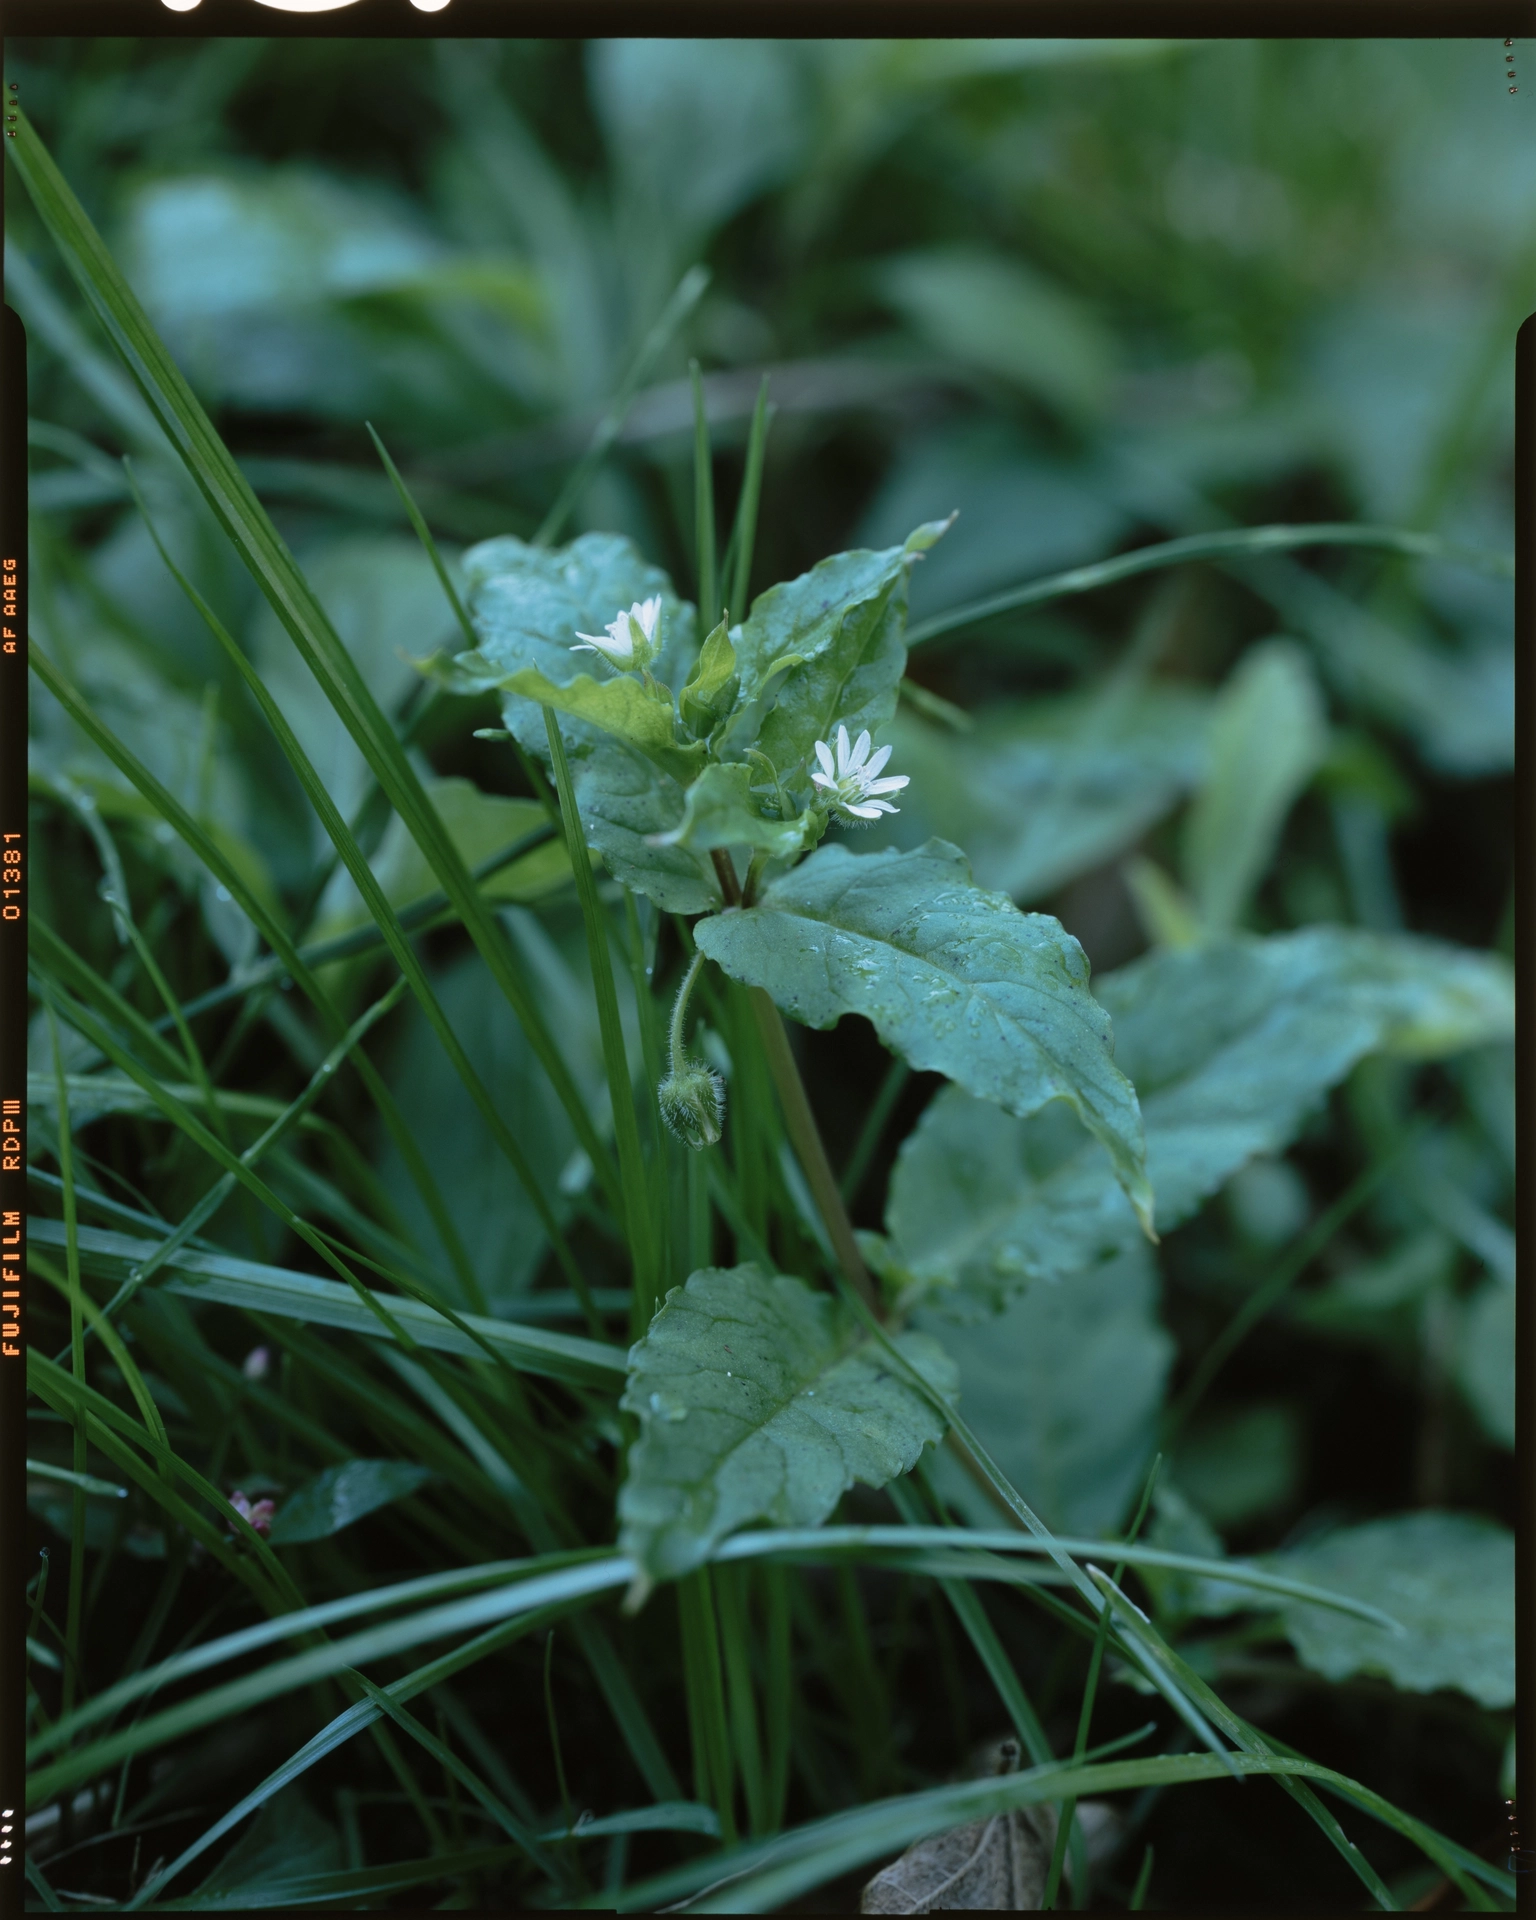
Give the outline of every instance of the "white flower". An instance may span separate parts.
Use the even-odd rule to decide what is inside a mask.
[[[839,725],[836,736],[836,762],[827,742],[815,742],[815,753],[821,769],[811,775],[813,783],[824,791],[826,805],[846,824],[874,822],[882,813],[895,813],[900,810],[878,796],[899,791],[909,783],[908,776],[877,778],[893,750],[888,744],[871,755],[871,737],[867,730],[862,731],[851,751],[846,726]]]
[[[661,596],[657,595],[643,602],[634,603],[627,612],[621,612],[607,625],[605,637],[578,632],[577,640],[590,644],[573,646],[572,651],[590,651],[601,654],[619,671],[645,667],[659,651],[657,638],[662,606]]]

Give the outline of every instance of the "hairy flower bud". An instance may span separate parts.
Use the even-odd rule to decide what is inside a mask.
[[[658,1087],[658,1104],[663,1119],[672,1134],[696,1150],[717,1143],[721,1136],[725,1100],[723,1080],[719,1074],[693,1061],[685,1061],[681,1068],[668,1074]]]

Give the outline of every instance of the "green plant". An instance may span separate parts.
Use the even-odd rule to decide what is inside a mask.
[[[1380,1906],[1400,1901],[1321,1794],[1410,1843],[1476,1907],[1509,1900],[1509,1877],[1349,1773],[1297,1754],[1224,1697],[1257,1646],[1293,1647],[1286,1673],[1427,1692],[1450,1678],[1492,1715],[1508,1706],[1505,1531],[1454,1515],[1406,1515],[1231,1559],[1201,1511],[1253,1512],[1217,1475],[1200,1403],[1250,1327],[1279,1308],[1338,1326],[1448,1286],[1449,1235],[1502,1252],[1497,1214],[1476,1200],[1462,1107],[1410,1116],[1405,1079],[1424,1062],[1494,1060],[1513,1029],[1509,968],[1498,955],[1374,926],[1278,925],[1254,906],[1298,797],[1324,777],[1347,802],[1391,788],[1366,750],[1332,738],[1309,657],[1295,646],[1251,647],[1212,696],[1146,687],[1150,641],[1075,707],[1006,730],[985,713],[958,755],[955,709],[909,679],[908,646],[1022,606],[1052,606],[1140,572],[1336,545],[1446,559],[1427,532],[1329,524],[1210,531],[1046,578],[906,628],[907,582],[944,527],[834,555],[748,601],[768,417],[760,386],[728,552],[718,559],[708,421],[693,379],[693,605],[628,536],[592,530],[556,546],[595,458],[526,538],[500,534],[452,557],[375,435],[442,602],[441,641],[387,707],[28,124],[13,156],[41,217],[136,383],[119,408],[146,428],[137,503],[222,663],[241,729],[263,728],[330,847],[287,892],[209,794],[167,778],[79,682],[59,601],[39,619],[38,681],[94,754],[38,752],[37,799],[76,863],[100,862],[114,953],[37,924],[33,974],[51,1051],[31,1096],[55,1129],[57,1213],[31,1223],[32,1269],[66,1306],[69,1348],[32,1356],[39,1407],[71,1430],[70,1466],[44,1460],[37,1500],[71,1540],[62,1632],[38,1592],[33,1639],[59,1666],[32,1694],[35,1805],[107,1780],[121,1812],[135,1768],[226,1722],[275,1728],[282,1757],[117,1897],[123,1905],[364,1904],[421,1886],[555,1904],[774,1906],[953,1825],[1023,1806],[1269,1774]],[[901,1675],[883,1579],[938,1606],[929,1645],[972,1655],[1031,1764],[1016,1774],[944,1787],[896,1757]],[[168,447],[324,696],[324,726],[263,674],[164,534]],[[1166,1411],[1150,1246],[1212,1219],[1218,1191],[1236,1223],[1216,1255],[1250,1280]],[[1015,905],[1125,847],[1188,795],[1183,831],[1127,871],[1155,949],[1097,979],[1059,918]],[[891,1059],[854,1139],[825,1141],[784,1015],[813,1032],[858,1015]],[[1439,1236],[1382,1277],[1359,1262],[1298,1300],[1296,1280],[1406,1169],[1441,1201]],[[181,910],[160,868],[161,826],[241,920],[217,980],[166,966]],[[1284,1157],[1341,1087],[1366,1145],[1326,1210],[1287,1216]],[[415,739],[495,701],[511,799],[423,770]],[[1054,1752],[1038,1675],[1020,1674],[1018,1618],[983,1604],[984,1584],[1020,1601],[1089,1676]],[[164,1574],[114,1677],[80,1684],[113,1566],[141,1554]],[[848,1205],[912,1069],[944,1078],[896,1155],[880,1233],[856,1230]],[[451,1153],[483,1156],[515,1224],[489,1259],[461,1171],[412,1120],[458,1115]],[[226,1071],[260,1020],[288,1050],[277,1091],[250,1093]],[[1052,766],[1037,843],[999,830],[1019,808],[1021,745]],[[1157,1720],[1090,1747],[1101,1675]],[[367,1042],[410,995],[416,1065],[386,1075]],[[357,1780],[415,1823],[411,1853],[358,1827]],[[75,1133],[104,1120],[136,1146],[131,1168],[76,1156]],[[1051,1882],[1088,1899],[1086,1828],[1068,1821]],[[621,397],[698,298],[687,275]],[[1473,1601],[1448,1591],[1438,1571],[1475,1553],[1486,1570]],[[209,1596],[168,1655],[159,1635],[191,1588]],[[195,1891],[184,1877],[253,1812],[259,1817]],[[334,1827],[298,1785],[340,1779]],[[361,770],[344,806],[333,789],[340,742]],[[470,936],[451,961],[427,940],[446,925]],[[378,1758],[329,1775],[367,1730]],[[1090,1432],[1062,1434],[1060,1408],[1088,1409]],[[1113,1757],[1157,1730],[1162,1754]]]

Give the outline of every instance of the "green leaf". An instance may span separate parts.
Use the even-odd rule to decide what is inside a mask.
[[[830,741],[839,722],[855,737],[862,728],[874,731],[893,716],[905,663],[906,582],[911,563],[941,536],[948,522],[934,522],[918,527],[903,545],[876,552],[858,550],[831,556],[797,579],[774,586],[756,600],[748,618],[733,635],[744,704],[769,701],[756,742],[787,782],[808,761],[817,740]]]
[[[699,947],[734,977],[764,988],[787,1013],[812,1027],[829,1027],[848,1012],[871,1020],[883,1042],[916,1068],[942,1071],[967,1090],[1020,1117],[1062,1098],[1108,1150],[1134,1207],[1150,1228],[1152,1209],[1135,1091],[1112,1060],[1109,1021],[1088,990],[1088,965],[1080,947],[1053,918],[1020,912],[1005,896],[973,887],[965,857],[946,841],[934,840],[915,852],[859,855],[828,845],[768,887],[759,906],[710,918],[694,928]]]
[[[471,870],[538,830],[547,821],[543,808],[535,801],[485,793],[464,777],[453,776],[424,782],[426,790],[460,856]],[[370,864],[392,906],[404,909],[438,891],[434,870],[397,815],[392,815]],[[548,840],[480,882],[482,895],[490,900],[522,902],[537,900],[568,883],[571,869],[568,855],[558,840]],[[347,870],[340,867],[323,897],[310,938],[330,938],[372,919]]]
[[[1492,1280],[1479,1287],[1463,1310],[1455,1360],[1455,1375],[1487,1438],[1502,1446],[1513,1449],[1516,1438],[1516,1339],[1514,1287]]]
[[[707,766],[686,793],[683,821],[669,833],[658,837],[658,845],[680,844],[702,850],[739,845],[760,849],[775,857],[786,857],[798,851],[817,822],[810,813],[788,821],[765,819],[752,792],[753,770],[747,764],[713,762]]]
[[[893,745],[892,770],[908,775],[911,783],[900,797],[900,812],[871,830],[876,844],[913,847],[934,834],[966,848],[978,884],[1006,892],[1022,904],[1040,901],[1071,880],[1126,851],[1200,781],[1206,767],[1210,701],[1201,691],[1155,685],[1136,688],[1133,699],[1114,701],[1106,693],[1032,702],[1026,707],[990,704],[960,748],[952,734],[898,711],[883,737]]]
[[[658,678],[673,686],[683,680],[693,657],[694,613],[675,596],[665,573],[646,562],[629,540],[615,535],[585,534],[563,549],[538,549],[510,536],[482,543],[464,554],[468,607],[481,647],[455,660],[452,683],[465,692],[500,686],[511,676],[531,669],[565,696],[578,678],[583,656],[572,652],[578,632],[601,632],[617,612],[654,595],[662,597],[661,654],[653,665]],[[708,911],[721,902],[718,884],[708,857],[684,846],[655,844],[682,822],[684,789],[668,770],[567,707],[560,722],[583,828],[616,879],[655,900],[664,910],[687,914]],[[504,703],[505,723],[525,749],[548,764],[548,745],[538,705],[513,693]],[[679,766],[686,783],[698,769],[690,759]],[[637,724],[655,727],[655,719],[636,715]]]
[[[679,694],[679,713],[685,724],[699,737],[710,733],[722,716],[731,710],[739,685],[735,652],[723,620],[704,640],[694,672]]]
[[[1076,1277],[1071,1287],[1032,1287],[996,1318],[965,1327],[932,1313],[917,1322],[938,1335],[959,1369],[960,1396],[968,1423],[1023,1498],[1053,1532],[1093,1537],[1116,1528],[1145,1476],[1156,1447],[1157,1422],[1175,1344],[1157,1321],[1155,1265],[1144,1242],[1137,1241],[1120,1258]],[[934,1459],[935,1481],[948,1501],[982,1527],[996,1525],[996,1508],[948,1454]]]
[[[676,780],[686,783],[704,763],[705,749],[702,743],[679,744],[673,710],[664,688],[648,688],[627,673],[600,682],[584,672],[567,684],[557,684],[535,668],[522,668],[499,681],[500,688],[588,722],[638,750]]]
[[[1346,1528],[1261,1561],[1272,1569],[1366,1601],[1396,1618],[1407,1631],[1401,1637],[1350,1616],[1313,1607],[1286,1607],[1285,1628],[1303,1664],[1331,1679],[1340,1680],[1357,1673],[1379,1674],[1405,1690],[1423,1692],[1455,1687],[1489,1708],[1508,1708],[1515,1700],[1514,1536],[1491,1520],[1469,1513],[1421,1511]]]
[[[910,254],[886,262],[878,279],[889,301],[943,352],[1023,389],[1075,417],[1100,412],[1108,399],[1114,368],[1115,342],[1092,309],[1055,282],[1017,260],[974,249],[957,247]]]
[[[1117,1060],[1139,1092],[1158,1229],[1176,1227],[1255,1154],[1276,1152],[1290,1142],[1322,1096],[1366,1054],[1382,1050],[1421,1060],[1485,1043],[1511,1033],[1514,1007],[1511,971],[1501,958],[1411,936],[1319,927],[1265,939],[1241,937],[1151,955],[1100,980],[1098,995],[1113,1018]],[[887,1215],[893,1260],[921,1283],[961,1289],[979,1303],[999,1305],[1030,1279],[1076,1271],[1130,1244],[1137,1227],[1102,1155],[1048,1111],[1025,1121],[1011,1119],[948,1088],[930,1105],[898,1156]]]
[[[251,1825],[198,1888],[199,1900],[220,1898],[220,1905],[258,1907],[268,1905],[268,1889],[294,1878],[327,1872],[341,1867],[341,1846],[334,1828],[314,1810],[302,1790],[292,1786],[267,1803]]]
[[[1218,696],[1212,723],[1210,775],[1189,811],[1184,838],[1184,876],[1207,928],[1224,932],[1237,924],[1269,863],[1288,812],[1323,758],[1328,734],[1323,701],[1306,656],[1292,641],[1276,640],[1250,650]]]
[[[629,1383],[621,1405],[640,1419],[641,1437],[630,1452],[628,1477],[620,1495],[621,1549],[635,1557],[649,1580],[677,1578],[704,1563],[724,1537],[758,1519],[782,1526],[816,1526],[855,1479],[877,1488],[910,1468],[925,1446],[941,1439],[944,1425],[918,1393],[893,1375],[842,1304],[793,1278],[747,1266],[702,1269],[668,1294],[644,1338],[631,1350]],[[937,1344],[922,1334],[905,1334],[901,1349],[943,1395],[954,1392],[954,1369]]]
[[[273,1544],[290,1544],[330,1537],[374,1510],[418,1490],[432,1475],[432,1469],[406,1461],[354,1459],[328,1469],[281,1504],[268,1534]]]

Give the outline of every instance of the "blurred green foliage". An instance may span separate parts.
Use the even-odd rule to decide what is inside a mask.
[[[944,835],[969,850],[978,882],[1059,917],[1104,975],[1153,948],[1330,923],[1513,951],[1513,710],[1513,331],[1536,301],[1536,143],[1490,42],[10,41],[28,112],[274,518],[473,865],[539,825],[538,797],[494,727],[498,707],[436,697],[412,663],[459,644],[457,625],[365,433],[379,429],[456,573],[464,545],[538,529],[688,267],[705,262],[710,283],[645,376],[564,530],[625,534],[686,593],[697,590],[688,356],[701,360],[720,501],[734,503],[762,371],[774,406],[751,588],[960,512],[913,576],[912,621],[1153,539],[1270,522],[1368,521],[1429,533],[1492,564],[1337,548],[1202,564],[969,624],[921,642],[891,738],[911,787],[859,851]],[[1372,1056],[1369,1036],[1298,1096],[1299,1139],[1279,1128],[1196,1219],[1057,1288],[1038,1283],[984,1326],[946,1330],[974,1425],[1051,1524],[1088,1534],[1123,1524],[1159,1443],[1168,1455],[1150,1537],[1182,1551],[1273,1550],[1275,1565],[1419,1612],[1406,1650],[1306,1607],[1231,1633],[1187,1576],[1147,1577],[1160,1625],[1308,1751],[1370,1779],[1392,1702],[1397,1798],[1476,1848],[1492,1823],[1508,1715],[1496,1593],[1513,1505],[1513,1048],[1500,1042],[1434,1065]],[[160,561],[117,459],[130,454],[161,539],[245,649],[400,908],[429,894],[433,876],[80,306],[23,191],[7,193],[6,288],[28,328],[35,636],[302,944],[363,927],[366,915],[248,692]],[[312,1491],[347,1456],[463,1444],[458,1490],[405,1498],[426,1467],[357,1503],[344,1543],[317,1536],[295,1564],[338,1593],[476,1549],[467,1485],[522,1483],[467,1416],[299,1336],[282,1342],[283,1421],[242,1359],[249,1321],[192,1319],[165,1297],[129,1322],[167,1428],[209,1479]],[[257,952],[256,928],[48,693],[33,687],[34,912],[151,1022],[165,1012],[135,958],[130,916],[183,1004],[217,993]],[[998,1717],[979,1672],[960,1677],[946,1617],[874,1596],[872,1647],[844,1589],[797,1589],[797,1817],[943,1777],[968,1713]],[[533,1315],[549,1244],[418,1009],[391,1014],[378,1053],[494,1315]],[[594,1273],[617,1264],[586,1154],[480,958],[446,928],[423,947],[443,1007]],[[291,1205],[384,1254],[431,1240],[431,1210],[369,1109],[337,1086],[325,1129],[272,1152],[269,1177]],[[611,1112],[567,861],[546,844],[487,882],[591,1108]],[[63,1031],[80,1180],[108,1207],[179,1219],[207,1186],[207,1166],[144,1116],[77,1084],[103,1057]],[[1239,1882],[1315,1901],[1354,1884],[1261,1823],[1220,1825],[1174,1794],[1155,1813],[1161,1901],[1222,1901]],[[94,1608],[122,1552],[154,1576],[100,1640],[98,1687],[229,1601],[179,1587],[190,1546],[167,1547],[138,1496],[85,1508]],[[201,1028],[215,1082],[285,1107],[327,1048],[277,979]],[[807,1036],[804,1070],[837,1160],[848,1162],[885,1062],[866,1031]],[[339,1786],[335,1828],[294,1791],[289,1821],[320,1871],[388,1855],[390,1773]],[[554,1674],[576,1792],[606,1809],[638,1791],[584,1667],[562,1675]],[[921,1076],[887,1104],[855,1217],[879,1225],[897,1149],[947,1125]],[[1052,1725],[1076,1714],[1071,1661],[1010,1615],[1003,1628]],[[57,1210],[54,1059],[41,1013],[30,1053],[39,1206]],[[221,1249],[293,1265],[298,1243],[237,1198],[205,1227]],[[439,1712],[521,1818],[520,1769],[445,1683]],[[537,1416],[591,1500],[603,1438],[552,1401]],[[796,1171],[755,1148],[753,1219],[795,1218]],[[271,1805],[207,1890],[259,1881],[274,1843]],[[350,1019],[369,1002],[370,960],[343,957],[324,976]],[[220,1766],[241,1790],[277,1758],[270,1729]],[[1207,1379],[1200,1366],[1260,1294],[1268,1314]],[[64,1483],[36,1482],[43,1538],[71,1530]],[[647,909],[617,967],[655,968],[659,920]],[[494,1697],[530,1714],[531,1647]],[[726,1002],[709,1009],[724,1064],[741,1055]],[[1488,1563],[1475,1606],[1444,1570]],[[981,1496],[940,1476],[940,1491],[978,1519]],[[1267,1630],[1305,1667],[1253,1655]],[[1423,1651],[1462,1632],[1463,1669]]]

